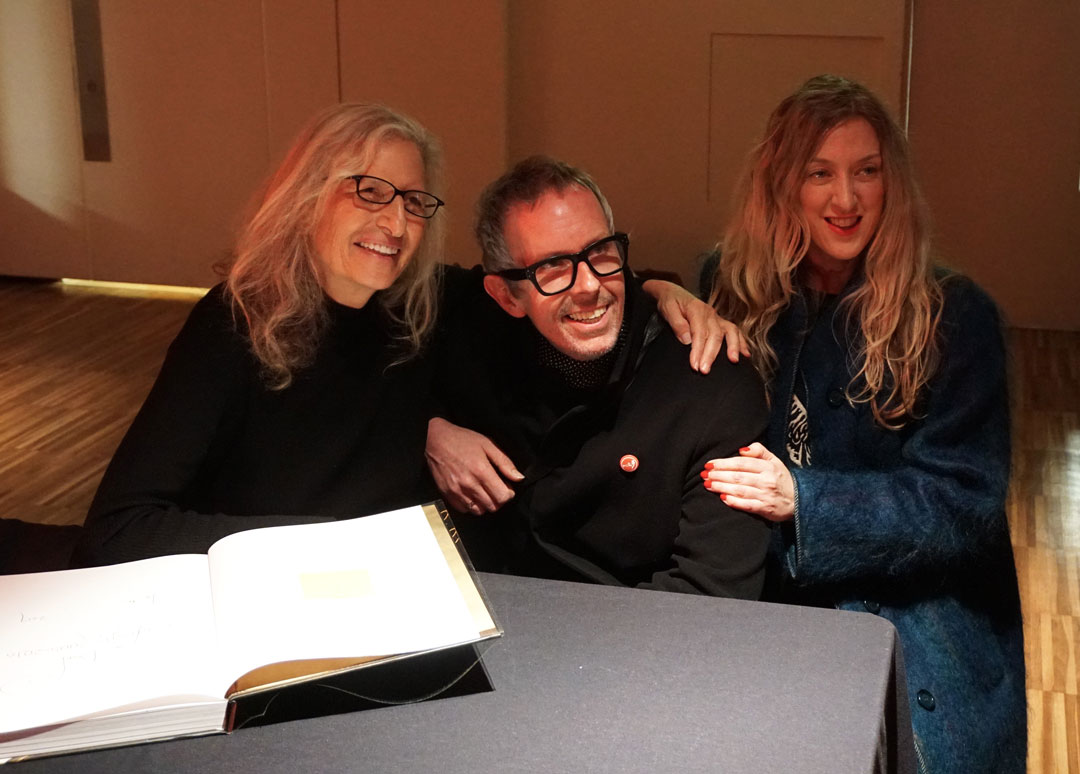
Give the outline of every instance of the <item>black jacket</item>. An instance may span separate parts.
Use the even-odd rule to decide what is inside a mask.
[[[455,521],[478,568],[573,580],[756,599],[760,594],[770,527],[756,518],[731,509],[704,488],[700,473],[709,458],[731,456],[759,436],[768,422],[763,387],[748,361],[735,366],[720,358],[707,376],[690,369],[687,349],[657,320],[654,303],[633,284],[627,289],[625,342],[607,385],[592,391],[569,388],[558,373],[538,364],[536,331],[527,319],[514,319],[486,296],[477,276],[443,321],[440,376],[446,418],[490,437],[526,475],[513,500],[497,514],[478,517],[461,514]],[[629,474],[620,467],[621,457],[634,454],[641,465]]]

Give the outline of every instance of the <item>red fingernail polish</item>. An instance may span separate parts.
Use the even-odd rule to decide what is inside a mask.
[[[708,478],[708,471],[702,471],[700,474],[701,478],[707,480]]]
[[[719,497],[720,495],[721,500],[726,502],[727,498],[727,494],[725,493],[720,493]]]
[[[739,451],[741,452],[739,453],[745,453],[750,451],[750,447],[741,447]]]
[[[714,468],[713,463],[710,461],[705,464],[705,470],[708,471],[713,469]]]

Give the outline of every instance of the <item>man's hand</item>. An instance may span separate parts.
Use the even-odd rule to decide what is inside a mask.
[[[706,488],[720,494],[721,499],[731,507],[761,516],[776,523],[786,521],[794,517],[794,481],[786,466],[760,443],[756,442],[740,450],[740,457],[715,459],[706,463],[705,470],[701,474]]]
[[[740,356],[750,356],[747,343],[737,325],[718,316],[713,308],[679,285],[660,280],[647,280],[641,288],[656,299],[658,310],[673,331],[680,342],[691,345],[690,362],[692,368],[702,373],[708,373],[724,342],[728,359],[733,363],[738,361]]]
[[[521,481],[524,477],[516,468],[511,460],[486,436],[453,424],[437,416],[429,420],[425,454],[429,468],[438,487],[452,508],[462,513],[469,512],[476,514],[493,512],[513,498],[515,493],[503,480]]]

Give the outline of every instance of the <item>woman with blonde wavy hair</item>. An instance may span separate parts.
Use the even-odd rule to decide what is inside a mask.
[[[442,252],[441,191],[441,152],[435,138],[415,121],[378,104],[341,104],[321,112],[301,132],[260,195],[242,232],[225,280],[198,302],[170,349],[154,387],[113,458],[91,507],[75,564],[103,564],[168,553],[203,552],[220,536],[255,527],[357,516],[418,502],[435,494],[423,466],[431,360],[420,353],[434,319],[437,291],[436,260]]]
[[[906,139],[878,98],[858,83],[834,76],[818,76],[781,102],[768,121],[764,138],[750,154],[733,219],[725,235],[710,297],[721,315],[738,322],[751,347],[753,361],[769,386],[772,415],[767,435],[735,458],[711,460],[703,474],[705,485],[731,505],[776,523],[772,597],[782,600],[881,614],[896,626],[903,646],[917,756],[921,772],[1023,772],[1026,749],[1023,645],[1016,577],[1004,508],[1010,458],[1005,353],[999,317],[993,302],[971,281],[931,265],[926,212],[913,175]]]

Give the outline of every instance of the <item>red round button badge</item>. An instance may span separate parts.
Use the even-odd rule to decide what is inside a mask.
[[[621,469],[626,472],[629,473],[636,471],[639,466],[639,461],[637,457],[631,454],[626,454],[621,457],[619,463]]]

